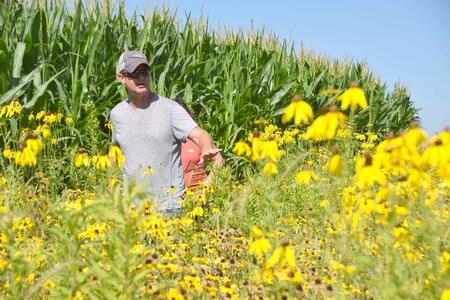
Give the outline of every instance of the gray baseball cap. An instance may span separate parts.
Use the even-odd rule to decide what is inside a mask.
[[[141,64],[145,64],[149,66],[147,59],[144,53],[140,51],[126,51],[121,54],[121,55],[118,62],[117,69],[117,73],[120,73],[124,71],[130,73],[134,72],[137,67]]]

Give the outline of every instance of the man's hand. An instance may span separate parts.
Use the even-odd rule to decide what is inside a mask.
[[[219,167],[223,166],[224,162],[224,160],[220,153],[221,149],[213,148],[214,149],[210,149],[203,152],[201,154],[199,162],[201,165],[205,161],[209,159],[212,159],[215,166]]]
[[[214,146],[213,141],[210,135],[206,131],[199,127],[196,127],[190,132],[189,137],[192,140],[199,146],[201,153],[199,163],[203,163],[209,159],[213,160],[214,165],[220,167],[224,164],[224,160],[220,153],[221,149],[219,149]]]

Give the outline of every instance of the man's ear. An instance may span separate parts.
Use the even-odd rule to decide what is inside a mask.
[[[117,73],[117,80],[123,84],[125,84],[125,78],[123,74],[119,73],[118,75]]]

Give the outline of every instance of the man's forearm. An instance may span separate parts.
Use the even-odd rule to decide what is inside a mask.
[[[199,127],[195,127],[197,128],[194,128],[189,136],[189,138],[193,140],[199,147],[202,153],[203,152],[208,151],[208,150],[216,148],[210,135],[203,129]]]
[[[195,142],[199,146],[201,153],[201,162],[208,159],[212,159],[215,165],[220,166],[224,165],[224,161],[220,153],[220,149],[215,146],[211,137],[206,131],[199,127],[195,127],[189,135],[189,138]]]

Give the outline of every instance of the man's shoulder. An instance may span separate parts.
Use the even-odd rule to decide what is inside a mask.
[[[110,113],[111,117],[113,115],[120,114],[126,107],[128,99],[126,99],[122,101],[114,106]]]
[[[166,106],[171,108],[176,103],[175,101],[168,98],[164,96],[159,95],[155,93],[155,94],[157,97],[155,103],[158,103],[158,105]]]

